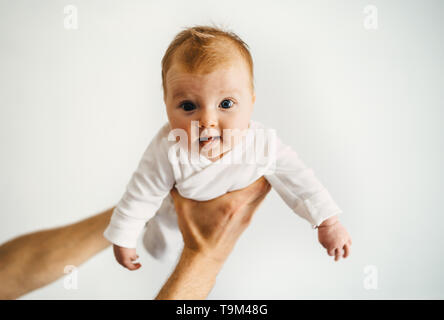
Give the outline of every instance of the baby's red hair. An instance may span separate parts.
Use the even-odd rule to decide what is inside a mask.
[[[208,73],[220,66],[227,64],[234,59],[241,57],[246,63],[249,69],[251,80],[251,88],[254,92],[253,73],[253,61],[247,44],[238,36],[233,32],[224,30],[218,27],[208,26],[197,26],[187,28],[177,34],[167,49],[162,60],[162,84],[165,97],[166,95],[166,75],[174,60],[184,68],[186,72],[197,73]]]

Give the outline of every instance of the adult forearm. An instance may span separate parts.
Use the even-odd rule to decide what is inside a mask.
[[[78,266],[95,254],[111,245],[102,235],[110,219],[113,207],[92,217],[71,225],[24,235],[9,241],[0,246],[0,299],[15,299],[24,294],[48,284],[63,276],[65,266],[70,265]]]
[[[218,262],[212,259],[207,257],[201,253],[197,253],[185,247],[178,263],[175,269],[156,297],[157,300],[190,300],[205,299],[213,287],[217,276],[222,266],[222,262]]]

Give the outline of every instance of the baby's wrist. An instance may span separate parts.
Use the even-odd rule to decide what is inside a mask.
[[[339,219],[337,215],[335,215],[325,220],[317,227],[318,229],[321,228],[330,227],[338,223],[339,223]]]

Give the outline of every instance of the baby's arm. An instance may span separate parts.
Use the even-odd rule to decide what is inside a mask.
[[[321,244],[326,248],[329,255],[335,255],[336,262],[341,254],[340,250],[344,248],[344,257],[348,256],[351,243],[350,237],[345,229],[339,222],[338,215],[343,212],[334,201],[328,191],[315,176],[313,170],[307,167],[298,156],[297,153],[288,146],[283,144],[277,136],[275,142],[276,150],[276,164],[272,171],[265,176],[272,186],[292,210],[301,217],[309,222],[314,228],[318,228],[318,237]]]
[[[278,137],[275,137],[276,157],[275,167],[265,176],[272,186],[292,210],[301,217],[309,222],[314,228],[319,226],[325,220],[335,215],[342,213],[341,209],[338,207],[331,197],[328,191],[315,176],[313,170],[307,167],[292,148],[282,143]]]
[[[156,213],[162,202],[174,185],[174,176],[170,162],[168,160],[168,144],[166,128],[165,125],[158,133],[148,146],[141,159],[138,166],[126,188],[126,191],[114,210],[110,223],[104,233],[105,238],[113,243],[116,260],[122,265],[131,270],[139,269],[140,264],[133,264],[133,260],[137,259],[136,248],[137,240],[147,221]]]

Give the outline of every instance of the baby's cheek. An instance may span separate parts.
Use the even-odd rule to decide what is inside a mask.
[[[171,130],[170,134],[176,138],[176,142],[181,142],[181,143],[190,145],[192,137],[190,128],[185,125],[181,126],[173,126],[170,122]],[[198,132],[197,130],[197,134],[198,136]],[[199,136],[195,137],[198,138],[198,137]]]

